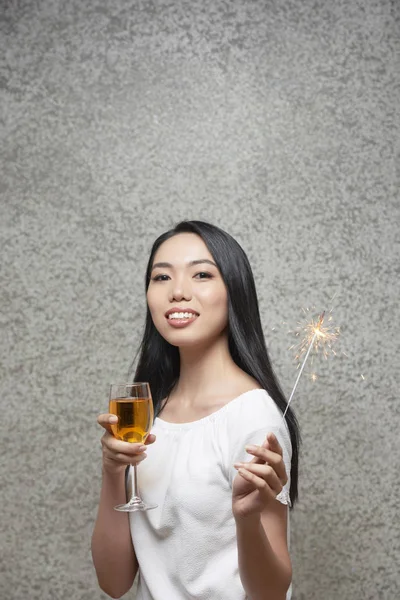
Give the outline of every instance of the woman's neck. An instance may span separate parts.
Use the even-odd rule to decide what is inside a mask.
[[[171,395],[180,402],[188,406],[192,406],[203,403],[205,397],[212,397],[222,395],[228,391],[227,387],[244,374],[234,362],[230,354],[227,337],[223,336],[207,346],[200,348],[180,348],[180,374],[178,382]]]

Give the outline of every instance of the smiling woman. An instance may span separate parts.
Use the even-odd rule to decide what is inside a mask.
[[[195,233],[181,233],[165,241],[156,252],[147,291],[147,301],[152,321],[159,332],[166,341],[177,347],[199,346],[203,343],[207,344],[210,337],[218,336],[227,327],[227,291],[219,270],[203,240]]]
[[[282,416],[287,404],[273,373],[263,335],[254,280],[249,262],[242,248],[230,235],[209,223],[191,221],[181,223],[158,238],[153,245],[146,272],[147,315],[135,380],[150,382],[156,416],[146,445],[153,445],[146,455],[143,447],[116,440],[110,435],[109,415],[100,415],[99,422],[107,430],[103,437],[103,487],[92,544],[93,558],[101,588],[113,597],[119,597],[129,589],[139,569],[138,600],[182,600],[187,598],[233,600],[280,600],[291,597],[291,566],[288,548],[289,528],[288,508],[297,498],[299,429],[290,407],[283,423]],[[140,480],[143,499],[158,508],[146,513],[117,514],[111,508],[124,498],[124,466],[141,462]]]

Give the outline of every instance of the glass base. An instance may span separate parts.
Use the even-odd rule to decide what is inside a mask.
[[[155,509],[159,505],[153,505],[145,504],[142,499],[137,497],[133,497],[127,504],[116,505],[113,509],[122,512],[128,512],[145,511]]]

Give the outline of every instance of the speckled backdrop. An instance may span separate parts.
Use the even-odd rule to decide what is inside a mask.
[[[1,0],[1,346],[1,521],[0,600],[93,600],[105,598],[97,586],[90,558],[90,542],[100,484],[100,433],[95,416],[106,409],[108,382],[125,378],[142,332],[144,311],[143,270],[153,238],[182,218],[208,219],[229,231],[242,243],[254,267],[268,347],[285,392],[290,392],[297,372],[290,346],[302,306],[314,312],[334,306],[335,323],[341,327],[336,357],[315,359],[301,383],[295,403],[303,432],[300,502],[292,515],[292,548],[295,600],[392,600],[400,595],[399,461],[399,212],[400,3],[396,0],[187,1]],[[314,383],[309,376],[312,369],[320,376]]]

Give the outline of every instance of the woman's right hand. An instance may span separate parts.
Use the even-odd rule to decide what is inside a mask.
[[[118,423],[118,416],[111,414],[102,414],[98,416],[97,422],[106,430],[101,440],[103,455],[103,469],[110,474],[115,474],[121,472],[125,472],[126,466],[131,465],[137,465],[146,458],[145,450],[147,445],[154,443],[156,436],[152,434],[148,435],[144,443],[132,443],[119,440],[112,435],[111,424]]]

